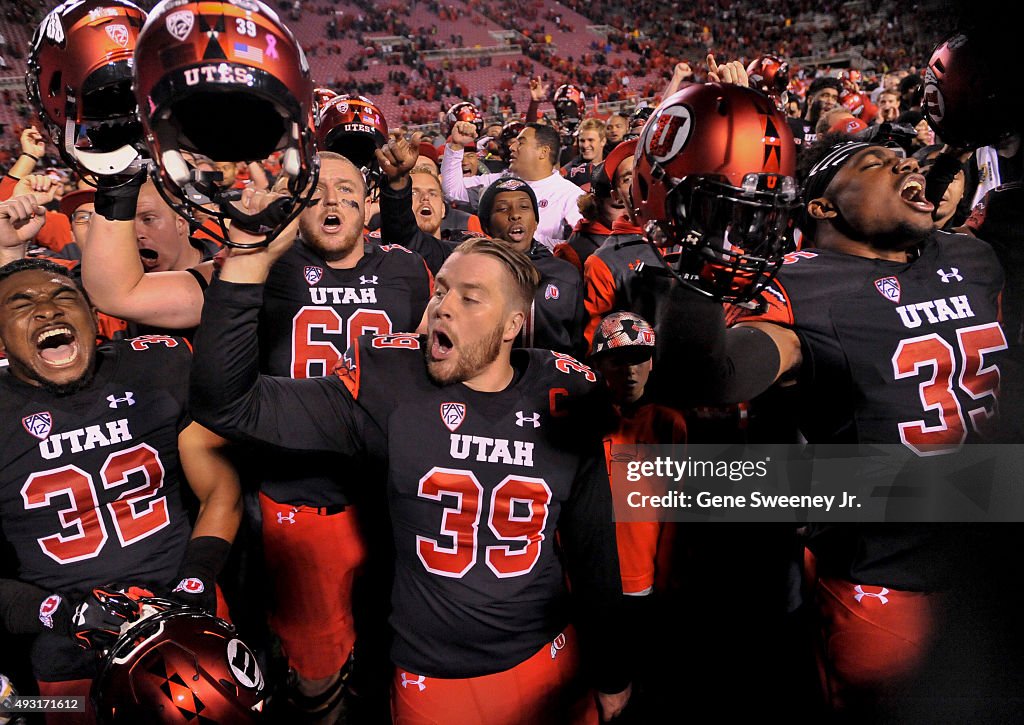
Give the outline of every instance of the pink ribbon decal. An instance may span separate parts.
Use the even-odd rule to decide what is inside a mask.
[[[276,49],[276,37],[272,35],[268,34],[265,36],[266,40],[266,56],[271,59],[278,59],[279,55]]]

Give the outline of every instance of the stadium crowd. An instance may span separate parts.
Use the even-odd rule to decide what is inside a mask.
[[[1018,524],[931,523],[902,515],[900,493],[949,472],[971,444],[1021,444],[1024,398],[1020,78],[1005,78],[1009,31],[989,23],[983,5],[908,7],[873,2],[639,3],[518,1],[310,2],[69,0],[60,6],[3,3],[4,20],[34,31],[27,45],[0,36],[0,55],[24,68],[25,82],[0,89],[6,110],[0,164],[0,723],[277,722],[421,725],[729,721],[783,712],[788,722],[1011,722],[1019,718],[1024,649],[1019,623]],[[622,519],[611,480],[643,445],[872,445],[895,450],[903,469],[887,522],[706,523]],[[433,55],[465,48],[470,26],[516,30],[510,55]],[[39,715],[15,711],[12,691],[44,697],[88,696],[83,710]],[[581,33],[580,18],[608,27],[572,58],[554,41]],[[997,474],[979,465],[969,483]]]

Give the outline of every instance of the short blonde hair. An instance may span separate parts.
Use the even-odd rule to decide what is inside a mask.
[[[486,255],[498,260],[506,269],[512,278],[521,308],[525,311],[530,308],[540,282],[540,273],[526,254],[515,249],[508,244],[488,237],[479,236],[468,239],[460,244],[453,253]]]
[[[606,137],[606,125],[604,121],[596,118],[587,118],[580,123],[578,129],[578,133],[593,130],[598,132],[599,136],[603,138]]]

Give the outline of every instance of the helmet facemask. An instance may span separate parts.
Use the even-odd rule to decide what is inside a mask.
[[[774,277],[781,265],[783,255],[792,248],[792,220],[799,206],[795,179],[771,174],[751,174],[744,176],[743,187],[736,187],[713,177],[700,176],[687,178],[675,185],[666,198],[669,219],[662,222],[650,221],[645,231],[649,240],[659,246],[674,247],[665,258],[667,267],[680,283],[697,292],[728,303],[739,304],[751,301]]]

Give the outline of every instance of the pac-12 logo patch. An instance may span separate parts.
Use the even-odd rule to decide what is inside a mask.
[[[123,48],[127,48],[129,37],[129,32],[126,26],[119,24],[111,24],[104,28],[106,33],[111,40],[119,45]]]
[[[463,403],[445,402],[440,404],[440,413],[442,421],[447,428],[454,433],[461,425],[466,415],[466,407]]]
[[[901,290],[899,280],[895,277],[891,276],[875,280],[874,284],[878,292],[887,299],[895,303],[900,302]]]
[[[24,427],[27,432],[41,440],[44,440],[48,437],[52,427],[52,418],[50,412],[39,412],[23,417],[22,422]]]
[[[322,268],[317,266],[304,266],[304,278],[310,286],[316,285],[322,278],[323,272]]]
[[[184,41],[190,33],[194,25],[195,16],[190,10],[182,10],[169,14],[166,18],[165,22],[167,30],[177,41]]]

